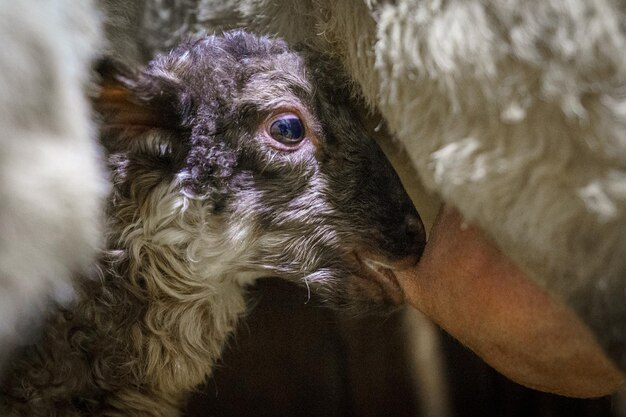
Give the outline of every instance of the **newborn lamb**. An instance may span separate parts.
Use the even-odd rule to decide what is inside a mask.
[[[351,87],[334,63],[293,52],[281,41],[237,31],[184,44],[169,54],[156,57],[142,74],[107,77],[96,106],[103,115],[101,140],[108,153],[113,189],[108,204],[107,247],[90,278],[80,281],[80,299],[50,318],[38,343],[15,359],[2,390],[0,413],[4,416],[176,416],[187,392],[207,378],[236,322],[246,309],[245,286],[262,277],[274,276],[312,285],[341,302],[358,299],[403,301],[393,271],[415,264],[425,242],[421,220],[384,155],[358,122],[359,116],[349,103]]]

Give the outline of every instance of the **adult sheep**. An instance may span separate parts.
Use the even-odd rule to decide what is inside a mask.
[[[625,366],[626,312],[624,300],[626,264],[626,156],[624,97],[625,55],[624,2],[571,0],[529,1],[483,0],[417,1],[265,1],[138,2],[131,7],[104,0],[110,17],[108,29],[113,54],[138,63],[153,50],[163,49],[189,33],[238,26],[263,33],[275,33],[293,42],[308,42],[320,51],[337,57],[360,86],[359,92],[379,111],[407,151],[423,183],[446,203],[416,276],[400,277],[410,301],[502,372],[527,386],[574,396],[594,396],[610,392],[620,383]]]
[[[0,35],[3,45],[0,52],[0,211],[0,373],[11,351],[19,345],[30,341],[36,327],[54,300],[63,302],[72,297],[72,276],[88,269],[101,241],[102,200],[107,188],[92,131],[91,114],[85,90],[90,78],[89,68],[102,44],[101,29],[91,1],[78,4],[71,0],[50,2],[0,2]]]

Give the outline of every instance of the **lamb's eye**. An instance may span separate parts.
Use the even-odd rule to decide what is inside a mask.
[[[273,121],[270,126],[269,131],[270,136],[275,140],[286,145],[296,145],[304,139],[305,133],[304,125],[298,116],[294,114],[286,114],[281,116]]]

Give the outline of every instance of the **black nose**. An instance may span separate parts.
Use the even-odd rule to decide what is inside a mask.
[[[408,252],[420,258],[424,249],[426,241],[426,236],[425,229],[420,217],[416,214],[406,214],[403,225],[403,230],[407,245]]]

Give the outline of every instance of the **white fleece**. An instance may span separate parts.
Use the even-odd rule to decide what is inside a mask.
[[[100,199],[105,193],[105,183],[92,133],[91,115],[85,92],[92,59],[101,41],[97,14],[90,1],[57,0],[53,1],[38,1],[0,2],[0,123],[0,365],[10,350],[33,334],[33,328],[51,300],[66,302],[72,297],[71,280],[73,274],[87,269],[100,241]]]

